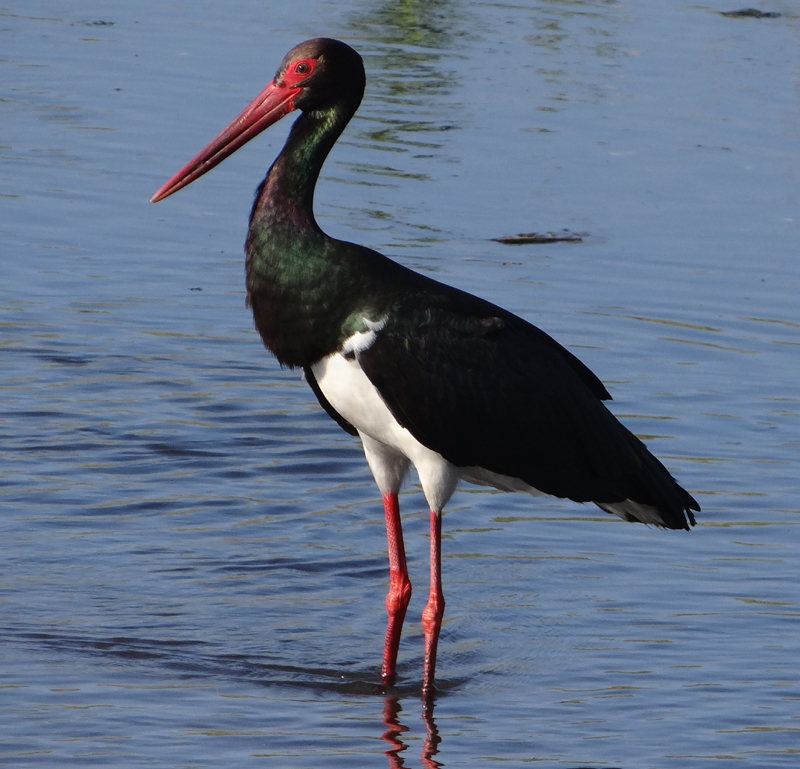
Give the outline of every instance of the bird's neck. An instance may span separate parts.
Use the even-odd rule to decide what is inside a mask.
[[[341,104],[326,109],[303,113],[294,124],[284,147],[268,173],[260,188],[252,210],[250,224],[273,232],[277,235],[282,231],[296,234],[309,234],[313,231],[319,231],[313,212],[314,191],[322,167],[329,153],[350,119],[353,113]]]
[[[249,303],[253,310],[256,326],[265,344],[284,365],[307,366],[333,351],[342,341],[341,327],[349,314],[353,279],[343,245],[324,234],[315,221],[313,213],[314,188],[324,161],[354,111],[337,108],[303,113],[295,123],[284,148],[270,170],[260,189],[253,209],[247,243],[246,277]]]

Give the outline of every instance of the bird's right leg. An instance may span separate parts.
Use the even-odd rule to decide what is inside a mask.
[[[396,664],[402,628],[411,593],[411,584],[408,576],[399,507],[398,494],[410,467],[410,460],[397,450],[360,432],[367,461],[383,497],[386,521],[390,577],[390,587],[386,600],[388,620],[381,677],[382,685],[393,686],[396,679]]]
[[[398,497],[396,493],[388,493],[383,495],[386,521],[390,575],[390,588],[386,600],[388,620],[381,677],[382,684],[392,686],[396,679],[396,663],[403,623],[411,596],[412,588],[408,575],[402,532]]]

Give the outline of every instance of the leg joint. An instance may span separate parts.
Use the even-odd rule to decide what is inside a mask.
[[[405,611],[409,603],[412,592],[412,586],[406,575],[400,575],[395,581],[394,577],[391,582],[391,586],[386,598],[386,603],[389,613],[392,614],[400,610]]]

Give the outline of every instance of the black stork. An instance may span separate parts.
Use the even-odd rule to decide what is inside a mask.
[[[388,623],[381,676],[383,684],[394,685],[400,633],[411,594],[397,495],[413,463],[430,509],[430,595],[422,619],[425,638],[423,694],[433,695],[437,645],[445,605],[441,577],[441,513],[460,481],[591,503],[625,520],[688,531],[700,507],[641,442],[614,417],[602,402],[611,398],[601,381],[579,360],[540,329],[498,306],[405,268],[373,250],[326,236],[312,214],[315,185],[324,161],[361,102],[366,82],[362,58],[344,42],[320,37],[299,44],[285,56],[272,83],[216,139],[153,195],[152,202],[160,201],[206,173],[263,130],[294,110],[301,110],[284,147],[258,189],[251,215],[246,247],[247,300],[263,342],[283,367],[300,368],[323,409],[346,431],[361,438],[367,461],[384,499],[391,586],[387,597]]]

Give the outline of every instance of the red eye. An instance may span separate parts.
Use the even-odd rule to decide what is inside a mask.
[[[290,87],[296,87],[311,74],[313,73],[317,64],[317,59],[301,59],[291,64],[284,76],[284,83]]]

